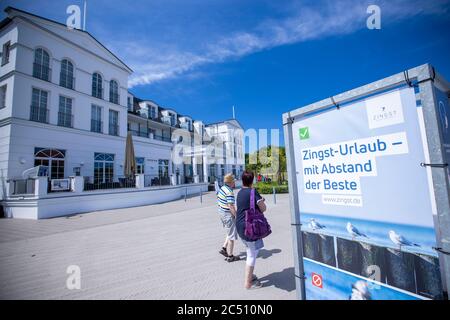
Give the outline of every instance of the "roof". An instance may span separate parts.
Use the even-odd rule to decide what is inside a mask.
[[[233,121],[237,123],[242,129],[244,128],[241,124],[237,119],[228,119],[226,120],[225,120],[213,123],[208,124],[205,126],[212,126],[222,124],[226,122],[230,122]]]
[[[3,19],[0,23],[0,29],[4,28],[5,27],[11,23],[12,21],[12,19],[11,19],[7,17],[8,18]]]
[[[46,18],[26,11],[10,6],[8,6],[4,11],[10,15],[11,11],[16,11],[40,19],[53,23],[57,25],[66,27],[66,25],[57,21]],[[97,43],[114,57],[121,63],[131,72],[133,72],[133,70],[125,63],[106,47],[91,34],[87,31],[79,29],[73,29],[80,33],[85,34],[91,38]],[[1,22],[0,24],[0,28],[4,27],[3,23],[6,19]],[[13,20],[10,18],[6,18],[11,20]]]

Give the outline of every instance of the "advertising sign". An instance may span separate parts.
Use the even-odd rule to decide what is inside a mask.
[[[292,125],[293,145],[303,245],[306,299],[442,299],[442,291],[438,257],[435,250],[436,240],[433,217],[437,213],[430,168],[425,165],[428,161],[428,150],[421,104],[417,101],[414,88],[404,87],[379,94],[336,108],[297,118]]]
[[[52,179],[51,182],[51,191],[66,191],[70,189],[70,180],[68,179]]]
[[[440,130],[442,137],[441,136],[443,146],[444,158],[444,162],[448,164],[450,163],[450,108],[449,99],[446,93],[436,88],[436,95],[438,111],[439,119]],[[450,169],[447,167],[448,180],[450,181]]]

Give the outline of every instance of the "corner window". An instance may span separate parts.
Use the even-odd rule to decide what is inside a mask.
[[[6,106],[6,99],[7,85],[4,85],[0,87],[0,109],[5,108]]]
[[[8,63],[9,63],[10,51],[11,44],[9,40],[8,42],[7,42],[3,45],[2,56],[2,66]]]

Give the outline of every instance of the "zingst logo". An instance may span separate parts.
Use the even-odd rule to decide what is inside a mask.
[[[400,95],[398,91],[387,94],[369,99],[366,101],[368,120],[369,128],[373,129],[403,123],[404,121],[402,103]]]

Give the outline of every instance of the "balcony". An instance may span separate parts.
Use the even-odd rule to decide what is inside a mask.
[[[99,120],[97,120],[91,119],[91,132],[102,133],[103,131],[103,122]]]
[[[157,135],[155,135],[154,134],[153,139],[165,142],[172,142],[170,137],[166,137]]]
[[[41,107],[37,106],[31,106],[30,113],[30,120],[32,121],[44,123],[49,123],[49,110],[46,108]]]
[[[134,136],[142,137],[146,138],[150,138],[150,133],[148,132],[144,132],[136,130],[127,130]]]
[[[69,113],[59,112],[58,115],[58,126],[73,128],[73,115]]]
[[[50,82],[51,80],[51,69],[47,66],[41,65],[43,64],[33,63],[33,77],[46,81]]]

